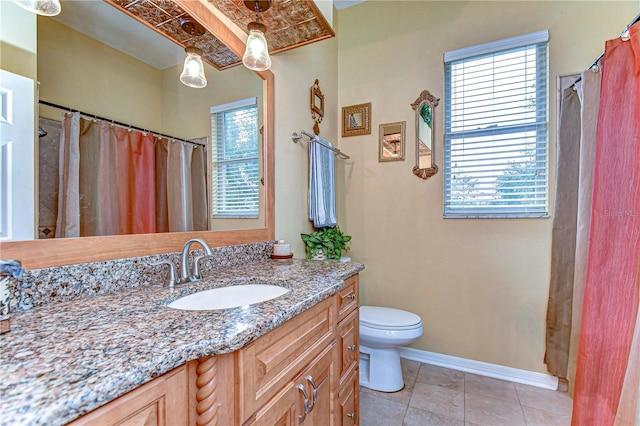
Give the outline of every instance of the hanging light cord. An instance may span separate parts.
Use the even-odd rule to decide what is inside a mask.
[[[255,3],[255,18],[256,22],[259,22],[259,4],[258,0],[256,0]]]

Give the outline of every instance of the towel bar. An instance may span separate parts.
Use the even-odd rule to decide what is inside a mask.
[[[341,151],[337,148],[329,146],[325,144],[319,139],[314,139],[314,135],[303,130],[301,130],[301,134],[299,135],[295,132],[292,133],[292,139],[295,144],[301,139],[302,139],[309,143],[313,142],[314,143],[318,143],[324,147],[334,152],[337,157],[344,159],[349,159],[350,157],[346,154]]]

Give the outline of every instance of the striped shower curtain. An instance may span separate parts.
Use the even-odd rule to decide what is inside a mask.
[[[59,156],[59,187],[56,237],[69,237],[115,235],[200,230],[207,230],[206,180],[204,148],[178,141],[170,142],[165,139],[156,140],[152,133],[133,130],[113,125],[106,121],[82,118],[80,113],[65,114],[63,116]],[[198,199],[194,200],[194,188]]]
[[[640,323],[639,312],[640,284],[640,177],[640,21],[629,28],[629,37],[607,41],[604,57],[601,62],[602,74],[598,117],[590,233],[576,376],[572,425],[640,425],[638,400],[640,383]]]

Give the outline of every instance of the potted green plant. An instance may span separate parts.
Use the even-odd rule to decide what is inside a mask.
[[[301,237],[305,244],[305,249],[308,259],[316,258],[320,260],[324,258],[340,260],[343,251],[346,252],[351,248],[347,245],[351,241],[351,236],[345,235],[338,226],[334,227],[327,227],[316,229],[312,234],[306,234],[302,233]]]

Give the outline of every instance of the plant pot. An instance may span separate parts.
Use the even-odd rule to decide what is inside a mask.
[[[311,260],[326,260],[326,257],[322,250],[316,250],[314,254],[312,255]]]

